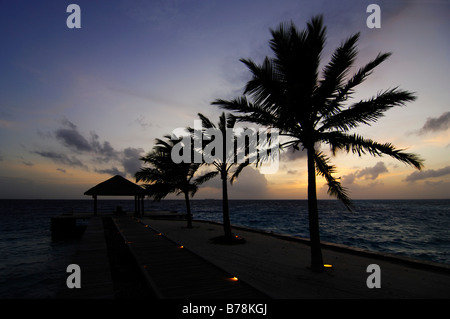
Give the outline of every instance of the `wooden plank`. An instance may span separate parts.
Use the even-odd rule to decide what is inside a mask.
[[[126,216],[113,218],[123,238],[142,270],[149,283],[157,292],[158,298],[268,298],[268,296],[243,282],[230,280],[233,276],[185,248],[180,248],[178,244],[141,223],[137,220]]]
[[[72,299],[72,298],[95,299],[109,299],[114,298],[114,289],[108,257],[103,225],[101,217],[92,217],[90,221],[73,258],[72,263],[80,266],[81,274],[81,288],[67,288],[65,281],[61,287],[57,298]]]

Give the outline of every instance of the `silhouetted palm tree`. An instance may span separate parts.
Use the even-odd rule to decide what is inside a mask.
[[[216,152],[221,151],[221,156],[217,153],[212,157],[205,153],[205,148],[209,143],[213,143],[214,139],[210,142],[203,142],[203,150],[202,154],[207,161],[209,160],[208,164],[214,166],[215,170],[206,175],[208,179],[220,174],[220,177],[222,181],[222,193],[223,215],[224,237],[226,241],[233,240],[230,220],[228,200],[228,179],[232,185],[244,168],[250,164],[250,161],[246,160],[242,163],[238,163],[236,159],[237,151],[235,141],[236,136],[233,136],[227,140],[227,129],[231,130],[235,127],[236,121],[235,115],[222,113],[219,119],[217,126],[213,123],[205,116],[200,113],[198,115],[201,119],[203,131],[203,141],[205,135],[208,136],[207,129],[217,129],[223,139],[216,144],[221,146],[222,150],[216,150]],[[231,170],[234,166],[236,168],[232,173]],[[247,143],[244,147],[248,147]]]
[[[347,76],[357,56],[356,44],[359,37],[359,32],[345,40],[334,52],[329,63],[325,66],[319,79],[320,60],[325,41],[326,32],[321,15],[311,19],[305,30],[299,32],[293,23],[280,25],[276,30],[271,30],[270,46],[275,56],[274,58],[266,57],[262,64],[258,65],[251,60],[241,59],[254,76],[246,85],[243,96],[230,100],[216,100],[213,104],[225,109],[240,112],[239,120],[252,122],[279,129],[280,136],[287,136],[290,141],[283,143],[283,147],[291,147],[298,151],[301,147],[307,151],[309,225],[311,246],[311,269],[315,271],[323,271],[316,190],[316,173],[324,177],[328,184],[328,193],[338,198],[350,209],[351,203],[346,190],[333,175],[336,166],[330,165],[330,158],[317,148],[322,142],[329,145],[333,155],[339,150],[356,153],[360,156],[367,153],[374,156],[388,155],[418,169],[422,169],[422,160],[416,155],[397,150],[391,143],[380,143],[349,132],[361,124],[369,124],[378,120],[386,110],[415,100],[414,94],[397,88],[386,90],[369,99],[360,101],[348,106],[344,104],[354,92],[355,87],[364,81],[378,65],[389,57],[390,53],[381,54],[360,69],[352,76]]]
[[[171,193],[184,194],[186,203],[187,217],[187,227],[192,228],[192,217],[189,196],[193,197],[197,190],[199,185],[206,181],[214,176],[206,174],[202,176],[194,178],[202,163],[181,163],[177,164],[173,162],[171,155],[172,149],[179,140],[172,140],[170,135],[165,135],[166,141],[160,139],[156,139],[156,143],[152,151],[140,159],[146,164],[150,164],[150,167],[144,167],[134,174],[137,182],[142,181],[148,183],[143,186],[148,190],[148,195],[155,200],[158,201],[165,197]]]

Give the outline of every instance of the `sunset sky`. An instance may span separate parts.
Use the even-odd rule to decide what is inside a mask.
[[[392,56],[375,70],[371,77],[357,89],[356,100],[369,98],[379,92],[396,86],[417,93],[416,102],[390,110],[375,125],[358,127],[357,133],[383,143],[388,142],[422,156],[426,166],[420,172],[388,157],[377,158],[340,153],[333,160],[343,184],[354,199],[389,199],[450,198],[450,2],[442,0],[429,1],[233,0],[187,0],[37,1],[7,0],[0,5],[0,198],[46,198],[70,199],[87,198],[82,194],[89,188],[117,174],[131,178],[141,165],[139,157],[152,149],[155,140],[179,127],[193,126],[199,111],[217,123],[221,110],[211,105],[213,100],[233,98],[240,95],[251,75],[239,58],[250,58],[259,63],[272,54],[269,47],[270,29],[291,20],[302,30],[314,15],[322,14],[327,28],[327,41],[321,63],[326,64],[335,48],[350,35],[360,31],[359,52],[354,71],[374,58],[380,52],[393,52]],[[277,174],[263,175],[253,168],[247,168],[229,190],[229,199],[306,199],[307,172],[305,154],[288,152],[281,155]],[[68,29],[66,7],[73,2],[81,7],[81,29]],[[219,178],[204,185],[194,198],[221,198],[221,185]],[[366,7],[375,2],[381,7],[381,28],[368,29]],[[328,199],[323,179],[318,179],[318,197]]]

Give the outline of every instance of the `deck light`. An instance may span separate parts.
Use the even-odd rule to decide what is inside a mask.
[[[238,278],[234,276],[235,277],[230,278],[230,280],[234,281],[238,281]]]
[[[324,264],[323,266],[326,268],[331,268],[334,267],[330,264]]]

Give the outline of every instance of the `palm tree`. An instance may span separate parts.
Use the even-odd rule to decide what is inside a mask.
[[[236,159],[235,136],[230,140],[227,139],[227,130],[230,130],[234,128],[237,121],[235,115],[222,113],[219,119],[217,126],[203,114],[199,113],[198,115],[201,119],[203,140],[205,135],[207,136],[210,129],[217,130],[222,139],[221,141],[216,141],[222,148],[222,150],[217,150],[215,156],[211,156],[205,153],[205,148],[209,143],[213,143],[213,141],[208,143],[203,142],[202,149],[204,158],[209,160],[209,165],[214,166],[215,170],[204,175],[209,179],[220,174],[220,177],[222,181],[222,194],[223,216],[224,239],[227,243],[233,240],[230,220],[228,200],[228,179],[231,185],[234,182],[245,167],[249,165],[250,161],[246,160],[242,163],[238,163]],[[231,168],[236,167],[233,173],[231,173]],[[218,151],[220,152],[222,156],[218,155]],[[244,147],[248,147],[247,143]],[[228,147],[232,145],[234,147]]]
[[[172,140],[170,135],[165,135],[166,141],[160,139],[156,139],[156,143],[152,151],[140,159],[146,164],[150,164],[150,167],[144,167],[135,173],[136,182],[142,181],[148,183],[143,185],[148,192],[149,196],[158,201],[165,197],[171,193],[184,194],[186,204],[187,216],[187,227],[192,229],[192,217],[189,196],[193,197],[197,190],[199,185],[206,181],[213,176],[207,174],[199,177],[194,178],[202,163],[181,163],[177,164],[172,161],[171,155],[172,149],[179,140]]]
[[[285,136],[289,140],[281,145],[285,148],[301,149],[307,150],[308,192],[308,205],[311,253],[311,270],[316,271],[323,271],[323,263],[320,242],[319,223],[316,190],[316,174],[324,177],[328,185],[328,193],[342,201],[348,209],[352,207],[347,191],[334,176],[335,166],[330,164],[330,158],[318,149],[321,143],[328,144],[333,155],[340,150],[355,153],[360,156],[367,153],[373,156],[381,156],[385,154],[421,170],[423,161],[416,155],[397,149],[390,143],[380,143],[350,132],[361,124],[369,124],[378,120],[385,111],[395,106],[401,106],[416,99],[413,93],[395,88],[386,90],[369,99],[354,103],[349,106],[345,103],[354,92],[355,87],[364,81],[378,65],[389,57],[390,53],[379,54],[371,61],[361,68],[352,76],[347,76],[357,56],[357,44],[359,33],[354,34],[344,41],[334,52],[329,63],[325,66],[319,79],[319,67],[326,36],[326,29],[323,25],[322,15],[312,18],[303,31],[299,32],[293,23],[280,25],[277,29],[271,31],[270,47],[276,57],[266,57],[261,66],[248,59],[240,59],[252,73],[252,79],[247,82],[243,96],[228,100],[217,99],[213,104],[225,109],[242,113],[238,120],[251,122],[270,127],[278,128],[280,136]]]

